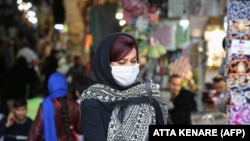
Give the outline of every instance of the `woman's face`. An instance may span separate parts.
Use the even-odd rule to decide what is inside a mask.
[[[137,63],[137,58],[136,54],[137,56],[136,50],[134,47],[128,55],[127,55],[122,59],[118,61],[115,61],[111,62],[111,65],[114,66],[132,66],[137,64],[138,62]]]

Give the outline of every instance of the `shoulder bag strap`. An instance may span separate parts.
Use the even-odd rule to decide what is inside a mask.
[[[149,80],[145,78],[144,81],[145,87],[146,85],[146,90],[148,94],[148,96],[151,106],[153,106],[153,100],[151,88]]]

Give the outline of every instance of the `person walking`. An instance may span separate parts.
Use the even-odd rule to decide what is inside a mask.
[[[49,141],[78,141],[77,134],[82,134],[83,130],[82,131],[82,126],[80,118],[79,104],[75,100],[67,98],[68,88],[68,84],[65,75],[57,72],[53,72],[50,76],[48,80],[48,84],[49,96],[45,97],[43,101],[40,105],[38,112],[30,130],[27,141],[38,141],[42,140]]]
[[[128,34],[117,32],[118,33],[113,33],[106,37],[96,50],[93,57],[90,70],[88,77],[88,87],[83,92],[81,96],[81,116],[85,141],[115,141],[119,140],[128,141],[147,141],[149,134],[149,125],[162,124],[160,125],[167,124],[167,118],[168,112],[167,105],[162,97],[158,88],[154,82],[150,79],[150,86],[152,94],[153,103],[151,107],[146,85],[139,73],[139,59],[138,48],[134,37]]]

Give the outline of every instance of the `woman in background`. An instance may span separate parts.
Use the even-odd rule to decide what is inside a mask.
[[[43,140],[48,141],[78,141],[77,134],[82,134],[83,131],[81,125],[79,106],[75,100],[67,98],[68,88],[68,84],[64,75],[60,73],[56,72],[50,75],[48,80],[48,84],[49,96],[47,96],[41,104],[39,108],[38,113],[33,123],[28,136],[28,141],[39,141]]]

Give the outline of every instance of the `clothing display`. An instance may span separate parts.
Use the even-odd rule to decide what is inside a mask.
[[[228,0],[227,10],[228,12],[227,14],[228,30],[226,38],[226,52],[227,50],[226,61],[225,76],[227,84],[228,92],[230,96],[230,106],[227,105],[226,111],[229,111],[229,124],[234,125],[250,125],[249,115],[250,117],[249,109],[250,111],[250,106],[249,83],[250,83],[249,76],[250,72],[249,65],[250,60],[249,49],[248,51],[250,41],[249,40],[249,33],[250,15],[248,9],[250,5],[250,1],[240,0]],[[229,102],[223,102],[226,104]]]
[[[110,3],[112,4],[96,5],[92,7],[91,6],[90,19],[90,32],[93,36],[93,45],[94,51],[99,44],[108,34],[121,31],[121,27],[119,24],[119,22],[115,17],[116,10],[118,5],[115,3]],[[104,21],[106,22],[103,22]]]

